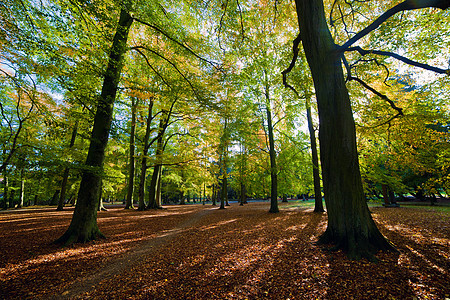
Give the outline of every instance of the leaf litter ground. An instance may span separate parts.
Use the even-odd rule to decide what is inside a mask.
[[[399,253],[379,253],[377,265],[364,260],[350,262],[343,252],[328,252],[314,243],[326,227],[326,214],[316,214],[302,202],[281,203],[279,214],[268,214],[269,203],[264,202],[243,205],[233,204],[222,211],[210,205],[167,206],[164,210],[139,212],[115,208],[99,214],[99,227],[108,238],[90,243],[61,248],[50,243],[62,234],[70,222],[72,210],[57,212],[52,209],[37,209],[0,212],[0,299],[7,299],[399,299],[447,299],[450,293],[450,233],[448,213],[414,208],[371,208],[372,214],[382,232],[398,249]]]

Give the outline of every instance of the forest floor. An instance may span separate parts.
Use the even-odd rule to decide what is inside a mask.
[[[73,209],[57,212],[54,208],[16,210],[0,213],[0,299],[446,299],[450,298],[450,213],[446,210],[411,207],[389,208],[371,207],[372,215],[383,234],[395,245],[399,252],[377,253],[378,263],[372,263],[365,260],[351,261],[340,251],[327,251],[314,243],[326,227],[326,214],[313,214],[311,201],[305,202],[280,203],[280,214],[269,214],[269,202],[252,202],[242,207],[234,203],[223,211],[210,205],[167,206],[164,210],[139,211],[114,208],[98,214],[99,227],[108,238],[85,244],[78,244],[64,248],[50,243],[62,234],[69,225]]]

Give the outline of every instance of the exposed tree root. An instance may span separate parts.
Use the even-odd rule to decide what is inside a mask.
[[[69,228],[62,236],[53,242],[54,244],[58,244],[63,246],[64,247],[69,246],[75,243],[85,243],[96,240],[105,238],[107,237],[98,230],[98,229],[91,232],[87,234],[83,232],[80,232],[76,230],[72,230]]]
[[[398,252],[393,245],[389,242],[380,234],[370,235],[369,238],[365,237],[361,234],[353,236],[344,236],[338,237],[333,235],[328,227],[327,230],[321,235],[316,243],[318,245],[330,245],[331,247],[324,249],[328,251],[334,251],[343,250],[349,259],[354,260],[359,260],[364,258],[372,262],[377,262],[378,260],[375,256],[378,251],[385,251]]]

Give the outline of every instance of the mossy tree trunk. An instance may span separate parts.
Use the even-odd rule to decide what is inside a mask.
[[[121,8],[120,17],[109,55],[109,61],[105,74],[101,93],[97,106],[86,163],[86,167],[82,174],[82,178],[78,194],[78,198],[70,225],[66,232],[58,239],[54,242],[67,245],[76,242],[85,242],[96,239],[103,236],[98,227],[97,220],[97,212],[101,180],[105,155],[105,150],[108,140],[113,114],[113,109],[122,68],[125,53],[129,30],[132,24],[133,20],[126,8]]]
[[[337,248],[345,249],[351,258],[367,257],[372,258],[373,253],[379,250],[393,249],[392,247],[380,233],[371,216],[366,203],[361,180],[356,143],[355,127],[348,92],[346,88],[341,62],[341,54],[337,49],[326,22],[323,4],[322,0],[295,0],[303,47],[312,73],[316,94],[320,124],[319,134],[321,161],[325,200],[328,214],[328,223],[326,231],[320,238],[320,242],[335,244]]]

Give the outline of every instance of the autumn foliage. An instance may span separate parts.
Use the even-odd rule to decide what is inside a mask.
[[[314,243],[326,227],[326,214],[314,214],[311,207],[292,202],[280,204],[280,214],[269,214],[267,210],[268,202],[249,204],[243,207],[235,204],[224,210],[202,205],[170,206],[163,210],[140,212],[115,209],[99,213],[99,228],[108,238],[91,243],[62,248],[49,243],[62,234],[70,221],[72,211],[57,212],[45,209],[0,212],[0,299],[11,299],[89,298],[98,299],[326,299],[446,299],[450,295],[449,252],[450,234],[448,213],[416,208],[371,208],[372,215],[381,231],[398,249],[399,253],[386,252],[377,254],[378,263],[371,263],[365,260],[349,261],[344,253],[325,250]]]

